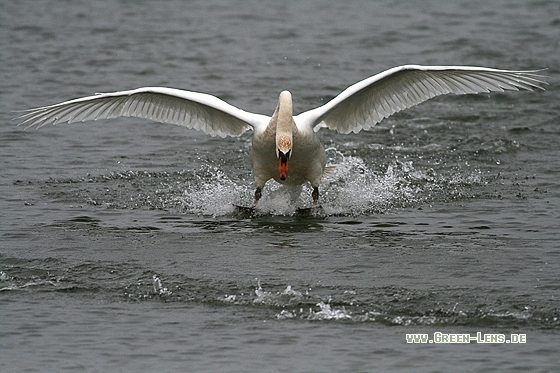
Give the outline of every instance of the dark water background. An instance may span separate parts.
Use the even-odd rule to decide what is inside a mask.
[[[257,1],[233,3],[224,1],[24,1],[0,2],[0,372],[211,372],[286,371],[294,372],[441,371],[547,372],[557,370],[560,322],[560,122],[559,118],[560,4],[556,1]],[[289,193],[268,182],[260,213],[251,218],[234,215],[231,204],[251,202],[252,178],[247,158],[251,135],[222,139],[178,127],[134,119],[122,119],[25,130],[15,126],[12,111],[50,104],[75,97],[144,86],[168,86],[214,94],[245,110],[271,115],[281,89],[292,90],[297,113],[322,104],[352,83],[394,66],[408,63],[474,65],[511,69],[547,69],[547,91],[438,98],[387,119],[372,131],[344,136],[324,129],[320,134],[338,171],[322,185],[324,215],[313,217],[293,216],[294,206],[284,207]],[[406,333],[521,333],[527,336],[526,344],[406,344]],[[308,188],[298,204],[310,203]]]

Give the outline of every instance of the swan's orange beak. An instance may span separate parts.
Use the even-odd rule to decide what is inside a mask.
[[[279,176],[280,180],[286,180],[288,176],[288,163],[291,151],[289,149],[289,151],[285,153],[279,150],[278,151],[278,160],[279,158],[278,168]]]

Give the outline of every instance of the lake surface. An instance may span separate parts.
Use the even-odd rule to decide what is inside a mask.
[[[115,2],[26,0],[0,3],[0,372],[351,372],[384,371],[437,372],[451,371],[548,372],[557,369],[560,331],[560,90],[560,7],[557,1],[299,1],[250,1],[231,6],[229,1],[121,1]],[[246,110],[271,115],[281,89],[293,92],[296,113],[319,106],[351,84],[389,68],[408,63],[431,65],[472,65],[521,70],[548,68],[546,91],[440,97],[389,118],[370,131],[346,136],[324,129],[319,133],[336,171],[321,186],[323,213],[306,217],[295,214],[295,208],[311,204],[308,186],[296,202],[290,200],[290,191],[268,181],[259,210],[252,217],[235,214],[233,204],[250,204],[254,193],[248,157],[250,133],[238,138],[214,138],[186,128],[127,118],[25,130],[12,120],[15,111],[93,94],[149,86],[166,86],[210,93]],[[438,333],[477,336],[470,344],[407,344],[406,334],[426,334],[432,339]],[[481,343],[478,336],[511,335],[525,335],[526,343]]]

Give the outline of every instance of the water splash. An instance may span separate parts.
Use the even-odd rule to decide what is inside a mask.
[[[254,190],[252,178],[248,172],[239,173],[234,166],[222,165],[205,165],[196,171],[184,170],[172,172],[158,172],[136,171],[115,172],[105,175],[66,180],[49,180],[44,183],[54,190],[49,195],[62,201],[74,201],[112,209],[135,209],[178,210],[189,214],[223,216],[235,213],[235,205],[252,206]],[[320,189],[320,201],[325,215],[363,215],[381,213],[397,208],[419,207],[427,203],[446,201],[473,195],[472,188],[487,183],[481,172],[471,167],[452,169],[448,167],[439,172],[428,166],[407,159],[403,160],[392,156],[373,166],[367,163],[360,156],[345,155],[331,147],[328,151],[330,163],[337,168],[323,180]],[[311,207],[311,186],[287,187],[269,180],[264,189],[262,197],[255,209],[255,215],[293,216],[299,208]]]
[[[204,166],[200,171],[196,172],[187,181],[183,194],[174,198],[178,202],[180,203],[183,210],[190,213],[205,215],[221,216],[233,213],[235,204],[246,205],[250,204],[247,197],[248,188],[234,182],[227,174],[217,167]]]
[[[293,290],[291,286],[289,285],[281,292],[274,293],[263,290],[259,281],[258,285],[255,291],[256,297],[253,301],[253,304],[257,304],[279,306],[283,306],[291,304],[296,304],[302,301],[305,298],[301,292]]]
[[[153,275],[152,279],[153,289],[154,294],[161,296],[166,296],[174,294],[168,289],[169,288],[163,286],[161,279],[156,275]]]
[[[347,311],[344,306],[339,308],[333,307],[328,303],[320,302],[316,305],[319,307],[319,311],[312,311],[311,310],[307,320],[348,320],[352,319],[352,315]]]
[[[335,153],[336,168],[334,172],[323,180],[320,190],[323,210],[326,215],[360,215],[374,213],[382,213],[394,208],[413,207],[434,201],[461,198],[466,188],[482,182],[482,175],[477,171],[438,173],[431,168],[417,168],[412,161],[395,160],[373,171],[362,158],[354,156],[343,156],[339,153]],[[214,167],[197,172],[186,185],[183,195],[177,198],[185,212],[207,215],[220,216],[234,213],[234,205],[251,206],[254,189],[252,184],[246,183],[240,185],[227,176],[226,172]],[[288,187],[269,181],[264,188],[263,195],[255,210],[256,214],[267,215],[294,215],[299,208],[312,206],[311,186]]]
[[[4,282],[10,280],[10,276],[8,276],[5,272],[1,271],[0,272],[0,282]]]

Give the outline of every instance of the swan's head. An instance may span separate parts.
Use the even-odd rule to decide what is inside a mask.
[[[280,95],[277,109],[278,113],[276,132],[276,154],[279,161],[278,164],[279,180],[286,180],[288,176],[288,162],[292,153],[293,140],[292,139],[292,132],[295,125],[293,120],[292,101],[292,97],[289,91],[283,91]]]

